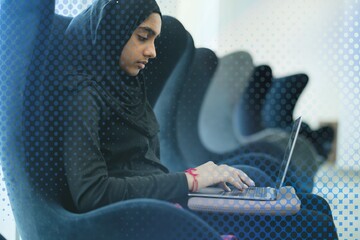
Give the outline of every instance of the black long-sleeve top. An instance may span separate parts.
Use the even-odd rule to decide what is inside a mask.
[[[159,162],[159,142],[157,136],[148,137],[133,128],[111,110],[104,100],[92,86],[88,86],[67,96],[64,112],[65,116],[64,126],[63,153],[68,184],[76,208],[81,212],[91,210],[118,201],[136,198],[153,198],[163,200],[172,200],[185,197],[188,191],[188,184],[184,173],[171,173]]]

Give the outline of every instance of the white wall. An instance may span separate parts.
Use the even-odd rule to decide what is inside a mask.
[[[343,12],[342,19],[343,20],[339,26],[337,32],[339,37],[335,43],[339,46],[336,51],[332,50],[333,53],[336,57],[338,66],[333,73],[339,80],[339,88],[341,103],[341,109],[339,121],[340,122],[339,131],[339,138],[337,164],[340,168],[355,170],[360,170],[360,64],[359,60],[360,56],[359,42],[360,32],[359,28],[360,20],[359,12],[360,6],[360,2],[356,0],[345,0],[346,6]]]
[[[177,18],[185,27],[190,33],[194,39],[196,47],[206,47],[212,49],[216,49],[218,45],[219,15],[220,0],[198,0],[194,1],[184,0],[171,1],[165,0],[157,0],[163,14],[173,16]]]
[[[299,72],[307,73],[310,78],[309,84],[302,95],[295,112],[298,116],[303,114],[305,121],[316,127],[320,121],[338,120],[338,113],[339,95],[337,89],[337,79],[329,74],[326,55],[328,49],[327,44],[328,37],[332,35],[334,23],[338,22],[342,12],[342,2],[335,0],[323,1],[315,0],[294,0],[290,1],[274,0],[253,0],[250,5],[247,1],[228,0],[223,2],[224,4],[221,15],[221,25],[219,53],[221,55],[240,49],[250,52],[256,64],[266,63],[272,67],[274,76],[278,77]],[[325,85],[327,91],[323,91]]]
[[[3,180],[3,173],[1,169],[1,164],[0,166],[0,234],[1,234],[8,240],[16,239],[15,238],[15,231],[16,233],[15,227],[15,223],[7,194],[5,183]]]

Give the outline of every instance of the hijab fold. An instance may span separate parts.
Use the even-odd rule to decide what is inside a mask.
[[[95,0],[91,6],[72,20],[67,29],[65,34],[67,42],[67,48],[66,57],[69,61],[65,68],[65,78],[64,85],[71,91],[79,91],[85,87],[92,86],[111,109],[122,119],[130,125],[149,137],[153,136],[160,130],[154,114],[147,100],[145,89],[145,80],[142,71],[135,77],[128,76],[119,66],[119,61],[122,50],[130,38],[135,29],[152,13],[159,13],[161,17],[160,10],[155,0]]]

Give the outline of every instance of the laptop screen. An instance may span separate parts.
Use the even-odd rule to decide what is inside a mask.
[[[291,158],[295,145],[300,128],[302,120],[302,117],[298,117],[295,121],[293,125],[288,144],[285,150],[283,160],[280,167],[278,176],[276,184],[276,189],[280,189],[280,187],[282,187],[289,165]]]

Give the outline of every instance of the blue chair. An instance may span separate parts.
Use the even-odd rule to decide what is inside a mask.
[[[286,148],[293,121],[293,110],[298,99],[301,93],[308,81],[308,77],[304,74],[297,74],[278,79],[273,78],[272,72],[270,67],[265,65],[255,67],[252,74],[246,82],[243,91],[239,96],[238,102],[234,105],[233,116],[233,131],[240,144],[244,144],[250,142],[263,141],[272,143],[279,147],[283,153]],[[319,140],[310,141],[307,136],[317,132],[310,129],[306,123],[302,123],[302,125],[296,146],[294,152],[291,164],[299,186],[303,192],[311,192],[313,187],[313,179],[323,159],[318,153],[315,142]],[[240,53],[233,55],[233,58],[239,58]]]
[[[280,78],[274,78],[272,82],[271,87],[264,98],[264,103],[262,109],[260,109],[261,115],[261,121],[264,128],[275,128],[288,130],[291,126],[293,119],[293,112],[298,99],[309,81],[309,77],[305,74],[296,74]],[[305,123],[303,123],[300,135],[304,136],[315,148],[319,155],[326,159],[332,147],[334,136],[334,130],[329,126],[322,127],[316,130],[311,129],[309,125]]]
[[[259,66],[254,66],[250,55],[245,52],[242,51],[229,54],[219,59],[219,63],[215,72],[210,81],[196,79],[196,84],[201,85],[207,89],[205,94],[203,90],[197,91],[197,94],[205,96],[199,108],[200,116],[192,121],[194,123],[198,121],[198,124],[193,124],[193,128],[198,128],[199,133],[201,142],[208,152],[213,152],[224,155],[233,153],[237,149],[246,148],[250,145],[252,150],[266,153],[277,159],[282,159],[289,137],[288,131],[283,129],[264,127],[263,120],[263,111],[265,105],[268,110],[269,105],[266,100],[269,92],[273,92],[273,75],[270,67],[265,65]],[[291,185],[297,186],[298,190],[302,192],[311,192],[313,187],[313,178],[321,162],[321,160],[314,147],[304,136],[299,136],[291,164],[291,171],[290,181]],[[194,98],[188,94],[187,98]],[[293,84],[300,87],[304,85]],[[258,146],[259,151],[253,146]],[[189,84],[195,80],[190,80]]]
[[[154,106],[163,89],[165,85],[167,80],[175,67],[179,62],[184,61],[190,54],[186,53],[189,42],[187,34],[177,34],[178,32],[182,33],[184,30],[183,26],[176,19],[169,16],[163,16],[164,23],[162,27],[162,32],[168,33],[167,35],[163,35],[156,42],[157,57],[149,62],[147,66],[144,70],[144,74],[146,77],[147,97],[151,105]],[[175,43],[177,44],[170,44]]]
[[[154,111],[160,124],[160,131],[159,135],[161,148],[160,155],[161,160],[170,170],[177,171],[185,170],[182,156],[178,155],[179,151],[179,148],[177,144],[173,139],[176,129],[174,127],[176,123],[176,119],[173,117],[175,112],[174,108],[175,108],[174,104],[179,97],[181,83],[185,78],[191,64],[194,53],[194,43],[189,33],[186,33],[186,44],[181,57],[178,61],[175,67],[168,78],[155,104]]]
[[[2,3],[1,17],[9,23],[8,29],[0,31],[6,32],[10,41],[6,47],[6,54],[2,54],[2,61],[6,61],[9,66],[19,66],[17,70],[10,75],[2,69],[1,74],[2,83],[10,88],[2,104],[2,116],[6,121],[6,138],[2,138],[1,142],[2,146],[9,146],[3,152],[4,156],[1,161],[7,187],[18,230],[22,239],[201,239],[220,239],[220,235],[202,220],[189,212],[178,208],[173,204],[161,201],[146,199],[131,200],[117,203],[86,213],[79,214],[74,210],[67,186],[61,161],[57,157],[51,137],[57,137],[58,132],[52,130],[48,124],[54,119],[48,114],[50,110],[56,112],[57,108],[50,104],[51,100],[52,88],[50,84],[54,77],[53,73],[61,72],[61,68],[55,69],[59,60],[51,43],[55,43],[55,48],[60,49],[61,37],[57,34],[62,33],[64,29],[51,29],[55,22],[64,20],[63,24],[55,27],[66,27],[69,19],[63,18],[53,19],[53,12],[54,2],[36,1],[18,1],[13,3],[10,1]],[[28,41],[18,43],[16,36],[26,36]],[[58,33],[48,38],[50,33]]]

